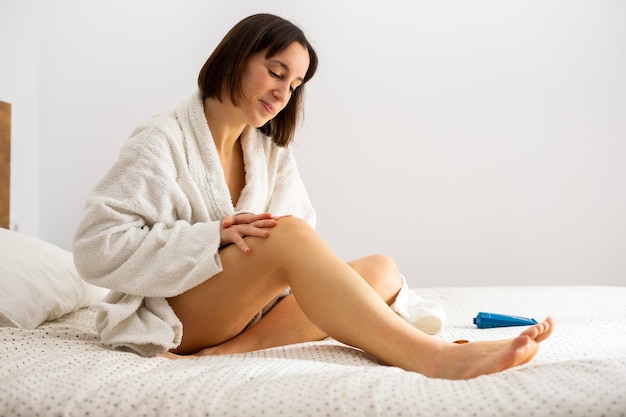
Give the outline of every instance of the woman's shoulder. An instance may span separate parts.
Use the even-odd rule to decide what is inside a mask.
[[[161,156],[165,153],[170,153],[182,151],[181,144],[181,139],[183,135],[181,127],[176,118],[173,112],[156,115],[151,117],[147,121],[136,127],[126,141],[123,147],[141,148],[153,154]]]
[[[297,171],[297,165],[292,150],[289,146],[284,147],[277,145],[273,142],[272,138],[265,135],[257,129],[253,129],[247,136],[247,145],[243,145],[248,155],[254,155],[256,159],[262,158],[266,167],[267,171],[272,173],[276,176],[281,177]]]
[[[152,117],[142,124],[136,127],[129,137],[129,140],[134,142],[141,143],[145,142],[147,144],[160,141],[174,139],[182,136],[182,130],[174,114],[172,113],[163,113]]]
[[[267,136],[258,129],[254,128],[249,128],[250,130],[247,135],[250,147],[255,148],[256,153],[261,152],[265,155],[267,159],[282,159],[289,156],[292,150],[288,147],[282,147],[275,144],[271,137]]]

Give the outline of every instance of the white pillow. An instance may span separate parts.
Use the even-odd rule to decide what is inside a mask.
[[[63,315],[101,300],[109,290],[94,286],[82,280],[76,271],[71,253],[45,241],[20,233],[0,228],[0,326],[18,327],[31,329],[35,328],[45,321],[55,319]]]

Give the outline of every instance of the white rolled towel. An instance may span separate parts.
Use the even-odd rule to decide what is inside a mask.
[[[434,335],[440,333],[444,326],[445,322],[445,311],[440,303],[430,300],[426,300],[417,295],[408,285],[404,276],[402,276],[402,286],[394,302],[390,307],[395,312],[405,320],[420,330],[428,334]]]

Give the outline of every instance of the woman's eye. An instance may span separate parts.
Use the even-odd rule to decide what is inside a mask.
[[[283,78],[284,77],[280,74],[270,69],[268,69],[270,76],[279,80],[282,80]],[[289,90],[290,94],[293,94],[295,91],[297,87],[295,87],[289,86]]]

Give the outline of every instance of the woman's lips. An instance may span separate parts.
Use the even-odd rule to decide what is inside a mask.
[[[274,109],[272,105],[262,100],[261,101],[261,102],[263,106],[269,113],[273,115],[274,113]]]

